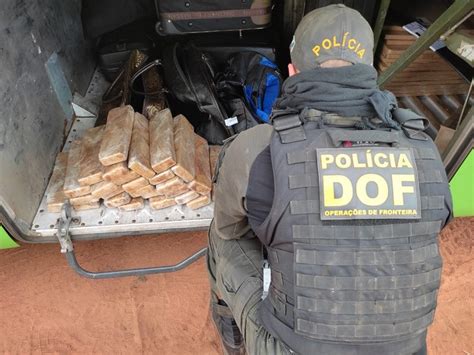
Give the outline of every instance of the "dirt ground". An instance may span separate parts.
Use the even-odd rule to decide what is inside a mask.
[[[67,265],[57,245],[24,245],[20,248],[0,252],[0,353],[75,353],[90,354],[95,353],[114,354],[118,353],[137,354],[220,354],[220,345],[209,316],[209,291],[204,259],[177,273],[108,280],[89,280],[76,275]],[[444,260],[444,270],[435,323],[430,329],[428,341],[431,354],[474,354],[474,219],[456,219],[441,236],[441,247]],[[161,263],[174,263],[206,244],[206,232],[146,237],[136,237],[111,240],[76,243],[77,256],[84,267],[95,270],[124,267],[155,266]]]
[[[448,355],[455,354],[470,355],[474,354],[474,218],[459,218],[450,223],[442,233],[440,243],[444,266],[443,270],[441,287],[438,297],[438,306],[436,311],[435,320],[429,331],[428,340],[428,346],[431,354],[444,354]]]

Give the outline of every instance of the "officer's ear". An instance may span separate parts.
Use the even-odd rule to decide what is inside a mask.
[[[300,72],[299,71],[291,62],[289,65],[288,63],[288,72],[290,77]]]

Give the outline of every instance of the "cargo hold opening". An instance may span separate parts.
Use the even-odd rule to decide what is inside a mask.
[[[45,195],[58,153],[65,150],[88,129],[105,123],[109,107],[103,97],[135,49],[148,56],[147,63],[163,57],[163,50],[176,43],[194,43],[198,48],[212,57],[218,70],[222,70],[227,57],[232,53],[249,50],[256,51],[278,64],[283,76],[287,75],[286,68],[289,58],[288,46],[291,40],[291,34],[302,15],[317,7],[333,3],[328,1],[277,1],[272,8],[272,23],[270,27],[203,33],[178,34],[180,26],[170,28],[164,25],[157,10],[160,0],[143,2],[143,7],[132,10],[111,12],[90,1],[73,0],[69,1],[53,0],[46,5],[38,1],[28,3],[12,0],[8,0],[2,12],[2,31],[0,37],[3,49],[0,53],[3,65],[0,74],[1,83],[0,166],[0,221],[16,238],[34,242],[55,241],[59,213],[48,213]],[[427,52],[420,57],[419,63],[433,66],[432,72],[442,72],[444,76],[438,79],[431,74],[420,74],[415,63],[385,86],[397,95],[400,105],[427,116],[431,123],[429,135],[442,141],[443,149],[447,149],[453,136],[459,138],[458,157],[451,160],[451,168],[455,172],[462,155],[466,156],[467,138],[456,132],[459,115],[467,96],[468,83],[460,64],[443,53]],[[163,210],[151,210],[147,204],[143,210],[126,212],[103,207],[93,210],[72,212],[77,219],[71,227],[71,235],[78,239],[94,238],[207,228],[212,220],[213,204],[196,210],[177,205]],[[450,1],[437,1],[436,6],[410,1],[414,13],[407,14],[400,2],[392,2],[387,20],[379,42],[375,66],[381,71],[385,70],[415,39],[400,27],[423,15],[432,21],[450,5]],[[360,11],[374,27],[376,22],[380,0],[344,1]],[[174,116],[184,114],[193,125],[201,118],[167,93],[167,102]],[[142,112],[145,99],[143,95],[132,94],[124,102],[133,106],[136,112]],[[133,86],[137,92],[146,90],[140,77]],[[196,23],[189,21],[182,26],[196,28]],[[246,23],[240,20],[235,26],[245,27]],[[466,113],[473,103],[470,97]],[[164,77],[162,67],[158,67],[160,75]],[[422,89],[416,81],[425,83]]]

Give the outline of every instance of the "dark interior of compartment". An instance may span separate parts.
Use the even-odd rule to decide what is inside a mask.
[[[343,3],[360,11],[372,26],[376,25],[381,0],[273,0],[271,9],[272,19],[271,24],[263,21],[251,27],[248,20],[251,16],[241,15],[242,30],[227,31],[225,21],[219,21],[222,31],[193,34],[194,20],[188,22],[182,28],[185,34],[166,34],[180,29],[159,25],[164,19],[157,6],[164,3],[173,4],[173,0],[51,0],[46,6],[42,1],[24,2],[8,0],[3,9],[5,28],[0,37],[5,50],[0,53],[3,66],[0,77],[5,90],[1,107],[5,119],[0,124],[0,161],[2,168],[0,176],[0,196],[6,212],[0,209],[2,216],[7,215],[25,230],[30,226],[45,191],[57,153],[61,150],[75,117],[71,102],[98,116],[97,125],[104,124],[110,109],[125,104],[131,104],[138,113],[150,102],[161,105],[164,96],[174,115],[184,113],[196,127],[209,116],[194,105],[177,100],[175,93],[169,92],[169,82],[162,85],[157,78],[166,79],[161,65],[155,66],[148,72],[136,78],[131,88],[129,82],[139,69],[155,60],[162,60],[165,49],[179,42],[185,47],[191,42],[215,63],[215,71],[219,73],[226,68],[227,60],[232,54],[250,50],[260,53],[277,64],[282,78],[286,78],[289,59],[289,44],[296,26],[305,14],[316,8],[336,3]],[[383,87],[396,93],[400,106],[409,108],[427,117],[431,124],[428,133],[436,139],[442,138],[445,148],[459,125],[460,112],[467,101],[467,113],[473,98],[466,100],[472,68],[446,48],[433,53],[428,49],[406,69],[398,73]],[[374,64],[381,74],[416,40],[401,27],[422,17],[430,24],[452,4],[454,0],[401,0],[391,2],[384,28],[377,47]],[[85,98],[96,65],[111,85],[122,71],[128,71],[125,85],[119,80],[102,101],[98,97],[93,106],[100,106],[99,113],[89,108]],[[228,4],[237,2],[242,8],[253,2],[227,0],[220,2],[189,0],[190,6],[201,3]],[[140,53],[135,62],[136,68],[129,71],[126,66],[134,53]],[[472,34],[472,18],[460,26]],[[147,95],[136,94],[146,91]],[[458,147],[461,152],[466,146]]]
[[[283,78],[287,75],[286,65],[289,61],[288,47],[293,32],[303,15],[317,8],[336,3],[343,3],[359,11],[371,25],[375,24],[381,2],[374,0],[348,0],[344,1],[324,0],[297,0],[275,1],[272,11],[272,22],[270,27],[254,30],[205,32],[176,35],[160,35],[156,25],[160,23],[160,10],[179,5],[163,1],[143,0],[137,1],[103,1],[83,0],[82,20],[86,35],[94,40],[98,66],[108,79],[112,81],[117,76],[133,49],[137,49],[149,56],[149,61],[163,57],[163,52],[175,43],[180,42],[183,46],[194,45],[211,58],[217,73],[224,71],[229,57],[236,53],[249,50],[259,52],[279,65]],[[456,128],[455,118],[459,113],[459,103],[464,101],[467,88],[465,81],[471,74],[472,68],[447,49],[443,48],[433,55],[443,58],[440,65],[446,66],[446,82],[442,79],[435,83],[435,73],[412,70],[411,78],[419,78],[419,83],[410,90],[412,82],[403,79],[409,69],[399,74],[399,85],[396,78],[385,86],[398,97],[401,106],[410,108],[428,117],[431,123],[428,133],[435,139],[443,123],[449,128]],[[423,1],[403,1],[391,1],[383,32],[376,51],[375,65],[381,74],[388,66],[384,61],[395,62],[394,56],[409,47],[415,39],[401,28],[414,20],[424,21],[429,25],[453,3],[449,0]],[[167,93],[167,102],[173,112],[185,114],[196,127],[206,118],[207,113],[198,112],[195,105],[177,100],[172,91]],[[397,41],[395,51],[390,52],[391,60],[384,57],[392,42],[385,40],[394,34],[405,37],[402,47]],[[143,96],[132,95],[130,103],[138,110],[143,106]],[[160,72],[165,80],[170,80],[160,67]],[[221,5],[222,8],[232,6],[231,1]],[[139,79],[133,85],[142,89]],[[472,22],[468,22],[462,26],[472,28]],[[196,2],[190,2],[191,9]],[[425,57],[430,57],[427,49]],[[103,116],[100,122],[105,122]]]

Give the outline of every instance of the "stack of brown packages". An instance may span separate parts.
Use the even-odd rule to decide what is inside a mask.
[[[442,58],[439,54],[427,49],[403,70],[394,77],[384,88],[394,93],[397,97],[404,96],[439,95],[451,95],[462,94],[466,92],[468,88],[468,84],[446,60]],[[395,26],[386,26],[384,29],[385,34],[383,40],[383,45],[380,52],[377,68],[380,74],[392,65],[417,39],[407,32],[401,27]]]
[[[100,207],[102,200],[107,208],[118,208],[125,211],[142,210],[147,199],[151,208],[157,210],[176,205],[186,205],[192,209],[198,209],[211,203],[212,182],[211,177],[211,165],[215,167],[216,153],[220,147],[211,149],[212,161],[207,141],[194,133],[193,127],[183,115],[173,118],[169,109],[149,111],[149,119],[133,110],[130,105],[110,110],[106,125],[89,129],[83,138],[72,143],[69,151],[58,156],[47,194],[48,212],[58,212],[67,198],[75,210],[95,209]]]
[[[430,49],[426,49],[417,58],[385,84],[384,88],[392,92],[397,96],[399,107],[410,109],[429,120],[430,124],[428,130],[431,134],[436,136],[435,143],[441,153],[446,149],[454,134],[462,108],[465,99],[463,95],[468,91],[469,85],[453,66],[438,53],[434,52]],[[378,58],[378,70],[381,74],[394,63],[417,39],[402,28],[397,26],[385,26],[384,31],[383,45]]]

